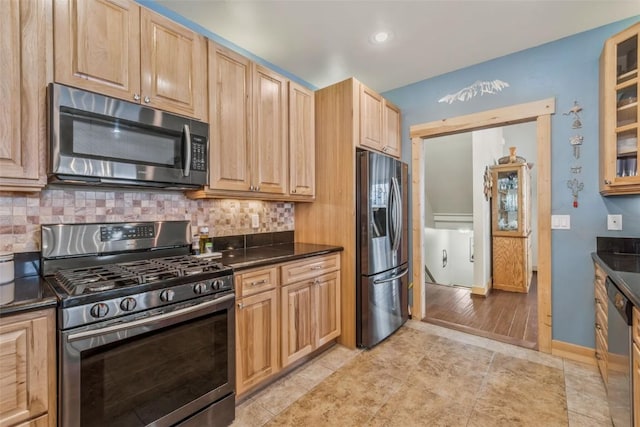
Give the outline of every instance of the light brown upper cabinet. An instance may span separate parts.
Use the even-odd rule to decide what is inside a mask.
[[[600,59],[600,191],[603,195],[640,194],[640,172],[638,165],[640,146],[640,132],[638,112],[638,92],[639,82],[638,69],[639,57],[638,40],[640,32],[640,23],[638,23],[606,40]]]
[[[54,77],[57,82],[160,109],[207,121],[206,38],[129,0],[54,0]]]
[[[209,41],[209,96],[211,129],[210,148],[210,184],[202,191],[191,192],[188,196],[196,198],[219,197],[237,197],[270,200],[301,200],[312,199],[315,185],[314,151],[315,147],[313,104],[313,93],[290,82],[282,76],[225,47]]]
[[[401,154],[400,123],[400,110],[398,107],[386,100],[380,95],[360,82],[360,135],[359,146],[375,150],[399,158]]]
[[[294,82],[289,82],[289,185],[291,198],[313,198],[315,194],[315,125],[314,92]]]
[[[288,80],[273,71],[254,63],[252,67],[253,75],[253,101],[252,140],[254,160],[251,170],[253,178],[253,191],[263,193],[287,194],[288,148],[287,122],[288,118]]]
[[[0,2],[0,43],[2,54],[0,58],[0,66],[3,82],[0,86],[0,173],[0,191],[37,191],[46,185],[46,173],[45,169],[46,157],[45,147],[46,141],[46,85],[51,77],[49,53],[47,43],[50,39],[47,22],[51,19],[50,3],[44,0],[30,1],[7,0]]]
[[[397,106],[386,100],[384,102],[384,126],[385,144],[383,147],[382,151],[399,159],[401,155],[401,111]]]

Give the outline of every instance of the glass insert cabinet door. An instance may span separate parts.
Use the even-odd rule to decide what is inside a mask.
[[[518,187],[518,171],[503,171],[497,173],[497,202],[498,214],[497,218],[498,222],[497,226],[499,231],[513,231],[518,230],[519,226],[518,215],[519,208]]]
[[[638,98],[640,82],[639,69],[640,55],[639,51],[640,31],[640,21],[606,40],[600,57],[599,128],[600,193],[606,195],[640,194],[640,168],[639,164],[640,140],[640,113],[638,107]]]
[[[494,234],[503,235],[517,235],[521,236],[527,234],[529,227],[525,222],[529,216],[527,210],[530,197],[528,197],[528,170],[525,163],[515,164],[499,165],[491,167],[493,181],[492,192],[492,230]]]
[[[620,178],[629,177],[636,177],[638,172],[638,34],[623,40],[616,45],[616,126],[615,130],[616,136],[616,177]]]

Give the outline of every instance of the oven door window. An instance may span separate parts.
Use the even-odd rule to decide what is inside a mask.
[[[229,382],[228,373],[228,320],[226,312],[219,312],[208,316],[82,352],[80,361],[81,389],[81,426],[142,426],[153,422]]]
[[[60,115],[61,150],[63,154],[74,157],[125,162],[141,165],[160,166],[167,166],[180,169],[182,164],[182,132],[171,132],[166,129],[159,130],[151,126],[145,126],[124,120],[111,119],[96,115],[83,114],[70,108],[62,108]]]

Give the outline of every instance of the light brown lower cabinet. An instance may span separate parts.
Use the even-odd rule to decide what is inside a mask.
[[[595,310],[595,323],[594,327],[596,352],[595,353],[597,364],[606,387],[608,378],[607,375],[608,354],[607,335],[608,326],[607,303],[607,296],[605,284],[606,274],[597,264],[594,264],[595,273],[594,280]]]
[[[40,427],[56,425],[56,370],[55,309],[46,309],[11,315],[0,318],[0,426],[31,426]]]
[[[278,325],[277,268],[263,268],[236,275],[236,291],[239,296],[236,307],[236,394],[240,395],[252,387],[275,374],[280,370],[278,356]]]
[[[282,366],[286,367],[328,342],[340,336],[340,278],[339,274],[340,262],[339,254],[335,254],[286,264],[282,268],[282,277],[289,281],[283,284],[281,291]]]
[[[236,274],[235,283],[237,297],[236,314],[236,395],[241,396],[266,383],[287,368],[292,369],[292,364],[340,336],[340,253],[327,255],[312,257],[297,261],[244,271]]]
[[[635,341],[632,346],[633,350],[632,372],[633,382],[632,397],[633,395],[633,425],[636,427],[640,427],[640,353],[639,344]]]

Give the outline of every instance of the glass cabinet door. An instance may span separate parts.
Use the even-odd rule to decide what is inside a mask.
[[[519,175],[517,169],[512,171],[498,171],[496,180],[497,188],[497,198],[496,202],[497,214],[497,230],[502,231],[517,231],[519,228],[519,202]]]
[[[616,46],[616,123],[615,127],[616,137],[616,178],[634,177],[638,176],[638,34],[619,42]]]

